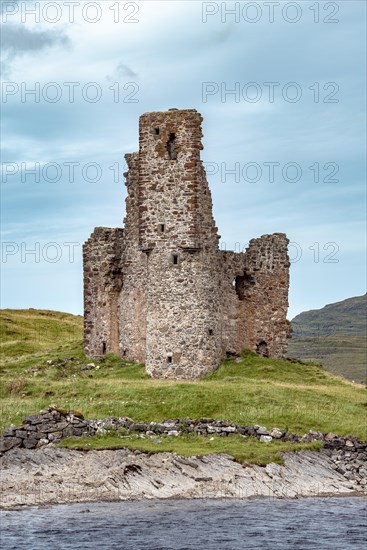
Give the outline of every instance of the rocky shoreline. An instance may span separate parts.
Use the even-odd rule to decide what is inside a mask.
[[[136,422],[126,417],[101,420],[87,420],[79,413],[50,407],[48,410],[25,418],[22,425],[9,427],[0,439],[1,494],[0,507],[6,509],[27,506],[96,501],[107,501],[152,498],[241,498],[262,497],[291,498],[333,495],[367,495],[367,442],[362,442],[351,436],[342,437],[335,434],[311,431],[301,437],[276,428],[269,430],[260,426],[241,426],[223,421],[203,418],[198,421],[174,419],[159,423]],[[229,437],[234,434],[256,437],[265,444],[273,439],[301,442],[322,441],[324,448],[318,452],[305,451],[283,453],[284,464],[253,465],[237,463],[231,456],[224,453],[202,457],[182,457],[166,452],[149,454],[127,449],[79,451],[54,447],[63,437],[100,434],[110,430],[123,430],[127,433],[140,433],[143,437],[176,436],[191,432],[208,436],[215,434],[222,437]]]
[[[259,497],[286,498],[366,495],[366,488],[347,478],[341,472],[340,464],[346,464],[340,455],[336,455],[330,450],[315,452],[305,451],[284,454],[284,465],[270,464],[264,467],[256,465],[242,465],[226,454],[210,455],[203,457],[182,457],[169,453],[146,454],[125,449],[84,452],[66,449],[46,447],[37,451],[15,448],[1,458],[2,477],[0,505],[2,509],[18,509],[24,507],[67,503],[151,499],[224,499],[235,498],[239,499]]]

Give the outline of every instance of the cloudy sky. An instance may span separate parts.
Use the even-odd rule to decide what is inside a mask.
[[[366,4],[362,1],[316,2],[202,2],[198,1],[88,2],[41,1],[2,1],[2,163],[2,307],[54,309],[82,314],[82,244],[96,226],[122,227],[124,214],[124,154],[138,149],[138,118],[142,112],[194,107],[204,115],[204,149],[202,157],[206,164],[222,248],[243,250],[250,239],[271,232],[286,232],[290,240],[291,276],[289,319],[301,311],[317,308],[365,292],[365,81]]]

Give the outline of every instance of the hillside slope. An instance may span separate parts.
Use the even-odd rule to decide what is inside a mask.
[[[321,363],[329,371],[357,382],[367,382],[367,348],[366,344],[367,326],[367,295],[347,299],[336,303],[327,305],[321,309],[304,312],[296,316],[292,321],[293,335],[288,348],[288,357],[292,357]]]
[[[66,313],[47,310],[25,309],[2,309],[0,312],[0,350],[1,364],[4,365],[28,358],[34,357],[35,354],[56,349],[61,345],[81,342],[83,335],[83,317]]]

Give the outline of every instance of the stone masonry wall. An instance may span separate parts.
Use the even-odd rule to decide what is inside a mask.
[[[289,270],[290,264],[287,250],[289,241],[285,234],[278,233],[271,235],[265,235],[258,239],[251,240],[245,255],[244,273],[251,278],[250,283],[245,282],[245,300],[248,324],[252,329],[248,336],[247,347],[260,355],[268,357],[282,358],[287,350],[287,342],[291,332],[291,327],[286,318],[288,306]]]
[[[220,358],[218,271],[218,235],[212,215],[211,196],[200,161],[201,139],[201,116],[195,111],[181,111],[173,110],[166,113],[150,113],[141,117],[140,131],[139,223],[141,248],[147,253],[147,280],[149,291],[147,295],[147,318],[146,369],[153,377],[194,379],[218,366]],[[174,150],[170,151],[170,143]]]
[[[223,283],[222,302],[223,319],[222,342],[222,354],[229,353],[238,354],[242,349],[246,348],[256,352],[260,355],[278,358],[284,357],[287,347],[287,341],[290,335],[290,325],[286,318],[288,305],[289,267],[289,259],[287,251],[288,239],[284,234],[267,235],[251,240],[245,253],[222,252],[222,279]]]
[[[108,351],[119,354],[119,332],[118,328],[119,318],[118,297],[123,284],[123,279],[121,267],[121,257],[124,244],[123,237],[123,230],[97,227],[87,242],[83,246],[84,278],[84,342],[86,354],[96,358],[101,357]]]
[[[238,354],[246,347],[264,356],[283,357],[290,332],[287,319],[289,275],[288,240],[284,234],[265,235],[251,241],[245,253],[221,252],[218,246],[219,236],[212,213],[212,198],[200,156],[202,145],[201,115],[195,110],[172,109],[166,112],[147,113],[141,116],[139,130],[139,152],[125,155],[129,170],[126,174],[127,196],[124,229],[97,228],[84,246],[85,346],[86,354],[96,358],[109,351],[145,364],[148,373],[155,378],[194,379],[217,368],[221,359],[230,354]]]
[[[125,155],[128,171],[125,175],[128,194],[126,200],[126,216],[124,220],[124,239],[125,245],[122,260],[124,284],[121,290],[119,301],[120,351],[121,356],[138,362],[145,363],[146,357],[146,328],[147,306],[147,296],[149,289],[149,284],[147,278],[147,257],[141,250],[139,243],[139,153]]]

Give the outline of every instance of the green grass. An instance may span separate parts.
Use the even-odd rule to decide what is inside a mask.
[[[25,359],[30,359],[39,352],[43,353],[54,349],[60,343],[64,344],[72,343],[83,338],[83,317],[60,312],[45,310],[36,310],[32,309],[22,310],[2,309],[0,312],[0,354],[1,360],[0,364],[3,366],[10,364],[14,367],[16,363],[21,362]]]
[[[2,346],[7,350],[12,341],[14,355],[5,357],[0,371],[1,429],[13,423],[20,424],[24,416],[35,413],[51,404],[63,408],[81,411],[88,418],[101,418],[109,416],[127,416],[138,421],[160,421],[171,418],[187,418],[198,419],[202,417],[221,419],[245,425],[260,424],[270,429],[276,426],[301,435],[311,429],[327,432],[331,431],[342,435],[353,434],[362,439],[366,439],[366,389],[331,374],[317,365],[260,358],[251,352],[244,352],[239,360],[225,360],[217,371],[196,382],[151,380],[146,374],[143,366],[127,362],[112,354],[107,354],[103,360],[95,363],[100,366],[100,370],[81,370],[90,360],[84,354],[81,340],[82,318],[55,312],[39,312],[39,318],[63,327],[76,326],[74,332],[60,331],[61,336],[55,342],[46,334],[35,341],[36,351],[25,351],[17,326],[18,313],[21,326],[27,325],[28,335],[32,333],[31,317],[38,324],[38,313],[3,309],[7,318],[13,320],[12,328],[4,330]],[[225,452],[225,446],[238,444],[232,438],[220,438],[216,444],[190,439],[188,449],[193,454],[199,454],[198,447],[204,452],[217,445]],[[122,440],[124,444],[146,445],[165,450],[165,445],[173,445],[172,449],[181,449],[185,441],[180,438],[170,438],[157,446],[149,440],[132,439]],[[66,364],[47,365],[47,360],[69,359]],[[24,341],[32,345],[32,339]],[[250,441],[249,447],[256,444]]]
[[[293,443],[276,441],[266,444],[253,437],[247,438],[237,435],[230,437],[221,437],[217,436],[209,437],[194,435],[184,435],[177,437],[171,436],[148,438],[143,438],[137,435],[123,436],[109,434],[104,436],[85,437],[64,439],[60,444],[61,447],[82,450],[120,449],[126,447],[148,453],[171,452],[181,456],[203,456],[216,453],[226,453],[234,457],[238,462],[245,463],[267,464],[271,462],[283,464],[281,453],[289,451],[311,450],[315,451],[322,448],[322,442],[316,441],[308,444],[304,443]]]
[[[239,378],[248,378],[254,380],[265,380],[275,382],[284,382],[294,384],[301,384],[305,383],[310,384],[338,385],[340,380],[332,377],[317,364],[303,364],[296,361],[288,361],[272,359],[268,360],[260,357],[248,350],[243,350],[241,357],[242,361],[238,362],[231,360],[223,361],[220,369],[207,376],[207,380],[223,380],[229,382]]]

